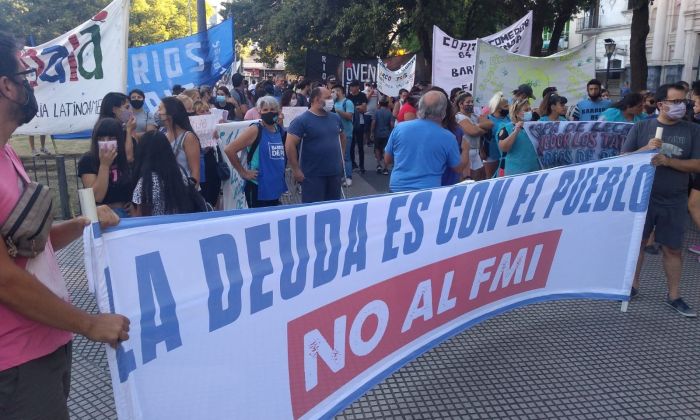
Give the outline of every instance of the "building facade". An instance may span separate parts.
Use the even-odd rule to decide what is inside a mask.
[[[650,31],[647,41],[648,78],[647,87],[652,90],[662,84],[681,80],[690,81],[699,79],[698,72],[700,65],[700,0],[655,0],[650,7]],[[608,59],[605,54],[605,39],[614,40],[616,47],[610,59],[610,77],[607,84],[615,95],[629,78],[630,73],[629,52],[632,11],[628,0],[599,0],[596,6],[577,15],[570,24],[569,47],[574,47],[590,39],[596,39],[596,77],[605,82]]]

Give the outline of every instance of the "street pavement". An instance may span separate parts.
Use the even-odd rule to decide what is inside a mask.
[[[683,318],[665,304],[665,279],[660,256],[648,256],[643,269],[640,295],[631,304],[627,313],[621,312],[619,302],[579,300],[540,303],[517,309],[483,322],[457,335],[398,370],[338,415],[338,419],[402,418],[407,419],[440,418],[582,418],[700,418],[700,320]],[[116,419],[109,374],[103,347],[76,335],[74,346],[72,387],[69,404],[72,419]],[[67,282],[73,303],[86,310],[96,312],[96,303],[87,289],[83,267],[82,243],[78,240],[58,254],[59,264]],[[374,172],[374,159],[367,148],[367,174],[354,173],[352,187],[345,189],[348,198],[387,192],[388,177]],[[694,255],[684,252],[682,293],[692,307],[700,309],[700,263]],[[685,243],[700,243],[700,235],[695,227],[689,227]],[[293,193],[286,200],[291,202],[299,197]]]

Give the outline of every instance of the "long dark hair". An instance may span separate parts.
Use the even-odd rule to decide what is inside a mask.
[[[122,93],[116,92],[108,92],[102,100],[101,105],[99,117],[98,119],[109,118],[118,118],[118,116],[114,114],[113,109],[115,107],[120,107],[130,99]]]
[[[447,100],[447,105],[445,117],[443,119],[442,123],[443,127],[449,130],[454,133],[458,127],[456,120],[456,114],[458,110],[455,110],[453,105],[449,98],[447,92],[443,89],[439,87],[434,86],[428,90],[431,91],[435,91],[439,92],[443,94]]]
[[[153,173],[157,176],[160,183],[160,198],[163,202],[166,214],[188,213],[194,211],[193,204],[181,170],[173,153],[170,143],[165,135],[158,131],[153,130],[143,134],[140,150],[140,160],[138,174],[142,184],[142,198],[140,206],[141,214],[145,216],[153,215]]]
[[[132,183],[132,168],[127,159],[125,145],[125,134],[120,121],[113,118],[104,118],[98,120],[93,129],[91,140],[91,147],[88,154],[92,155],[96,162],[99,162],[99,149],[98,138],[106,136],[117,138],[117,156],[114,162],[122,176],[118,177],[120,183],[124,182],[128,183]]]
[[[197,137],[197,135],[192,128],[187,111],[183,103],[175,97],[172,96],[161,99],[167,114],[172,120],[174,129],[179,128],[191,132]]]
[[[292,97],[295,93],[292,89],[288,89],[283,92],[280,101],[281,102],[280,106],[285,107],[290,105]]]
[[[630,93],[621,98],[620,100],[612,105],[610,106],[620,110],[624,111],[630,108],[638,105],[644,102],[644,97],[642,94],[634,92],[636,93]]]

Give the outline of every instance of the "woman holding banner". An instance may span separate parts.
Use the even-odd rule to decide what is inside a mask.
[[[619,101],[610,106],[607,110],[602,113],[598,119],[599,121],[620,122],[625,122],[634,123],[645,120],[647,118],[643,115],[644,107],[644,96],[639,93],[630,93],[626,95]]]
[[[511,122],[504,125],[500,130],[498,136],[498,144],[501,151],[508,154],[505,157],[505,176],[532,172],[541,169],[536,152],[532,143],[523,127],[524,123],[532,120],[532,112],[528,99],[517,99],[511,105],[509,111]]]
[[[487,139],[486,144],[487,156],[484,165],[486,179],[491,178],[498,169],[501,158],[501,152],[498,145],[498,133],[502,125],[510,122],[508,104],[508,102],[502,92],[497,92],[489,101],[488,106],[484,112],[488,112],[487,119],[484,123],[483,127],[487,130],[486,135]]]

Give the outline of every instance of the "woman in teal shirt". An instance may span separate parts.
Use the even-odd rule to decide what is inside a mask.
[[[548,93],[543,100],[540,110],[542,115],[539,121],[567,121],[565,117],[567,110],[566,105],[568,101],[566,97],[560,96],[555,93]]]
[[[624,122],[635,123],[644,120],[645,118],[642,114],[644,110],[644,97],[639,93],[629,93],[601,114],[598,120],[600,121],[619,122]]]
[[[536,152],[531,141],[523,128],[524,122],[532,120],[532,112],[528,99],[513,100],[515,101],[511,104],[509,113],[511,122],[503,125],[499,132],[498,138],[499,140],[498,144],[501,151],[508,154],[505,157],[505,175],[513,175],[531,172],[539,170],[540,166]]]

